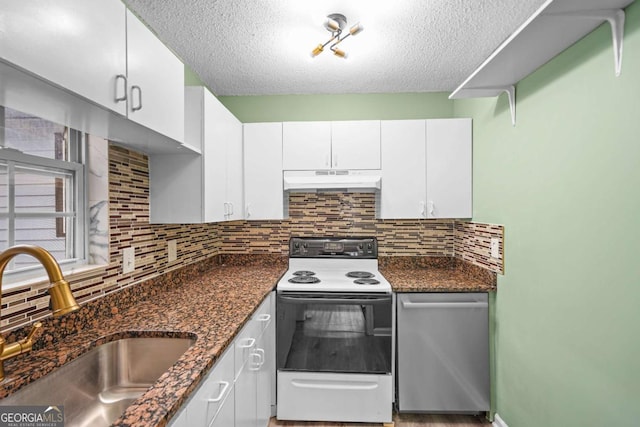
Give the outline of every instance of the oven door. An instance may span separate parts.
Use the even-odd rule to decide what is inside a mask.
[[[277,320],[276,324],[277,336],[277,368],[279,372],[287,371],[368,374],[390,374],[392,367],[392,295],[383,293],[333,293],[278,291],[277,296]]]

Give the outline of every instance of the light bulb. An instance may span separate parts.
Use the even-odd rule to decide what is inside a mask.
[[[316,48],[315,47],[311,53],[311,56],[314,57],[318,56],[319,54],[323,52],[323,45],[321,44],[319,44]]]
[[[348,55],[346,52],[336,48],[334,50],[333,48],[334,55],[338,57],[346,59]]]
[[[362,24],[358,23],[351,27],[349,31],[352,36],[354,36],[358,34],[363,31],[364,28]]]
[[[329,18],[328,17],[324,24],[324,26],[328,31],[333,32],[337,31],[341,28],[339,24],[336,20]]]

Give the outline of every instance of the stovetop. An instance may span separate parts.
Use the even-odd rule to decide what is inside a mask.
[[[289,268],[277,285],[277,291],[324,292],[391,293],[391,286],[378,270],[377,251],[377,243],[375,238],[292,238],[290,242],[290,249]]]

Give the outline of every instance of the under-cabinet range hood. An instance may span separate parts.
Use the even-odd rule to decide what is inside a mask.
[[[358,192],[372,192],[379,191],[381,187],[381,170],[359,170],[355,171],[341,170],[325,170],[321,171],[284,171],[284,191],[291,191],[338,190],[346,190]]]

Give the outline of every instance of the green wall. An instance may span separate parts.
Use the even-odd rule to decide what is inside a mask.
[[[297,121],[314,120],[352,120],[375,119],[408,119],[452,117],[454,103],[448,99],[448,93],[405,93],[403,94],[352,94],[330,95],[285,95],[263,96],[221,96],[217,98],[243,123],[251,122]]]
[[[517,85],[517,125],[512,128],[506,98],[455,101],[455,115],[474,117],[474,220],[505,225],[505,275],[499,277],[495,305],[495,381],[497,412],[510,427],[640,426],[640,3],[627,9],[622,76],[614,77],[610,29],[604,25]]]

